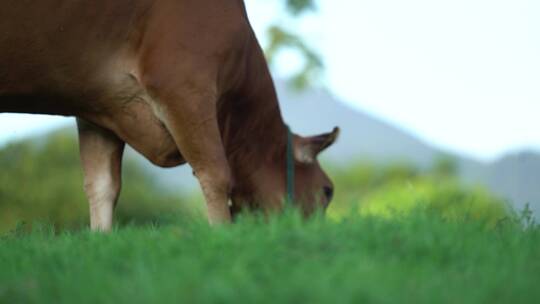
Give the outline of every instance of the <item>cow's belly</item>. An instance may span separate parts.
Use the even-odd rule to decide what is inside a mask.
[[[140,85],[129,66],[124,60],[117,60],[103,66],[90,76],[76,83],[62,86],[54,81],[47,81],[48,90],[44,90],[27,81],[26,86],[21,85],[9,87],[0,83],[0,112],[64,115],[80,117],[112,131],[120,138],[153,163],[162,167],[172,167],[185,163],[171,135],[157,116],[151,105],[152,100]]]
[[[127,69],[110,69],[99,78],[107,79],[99,91],[102,92],[93,101],[89,100],[81,103],[88,109],[77,115],[113,131],[120,138],[153,163],[162,167],[172,167],[185,163],[171,135],[157,115],[155,109],[152,105],[153,101],[140,84],[135,75]]]

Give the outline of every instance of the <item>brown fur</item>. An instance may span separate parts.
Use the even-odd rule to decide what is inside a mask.
[[[281,116],[273,83],[262,51],[248,21],[242,0],[94,0],[43,0],[29,5],[22,1],[9,0],[3,3],[0,15],[0,112],[35,113],[76,116],[78,120],[82,163],[85,174],[85,189],[91,205],[91,222],[94,229],[109,230],[112,223],[112,213],[120,188],[120,163],[125,142],[159,166],[170,167],[188,163],[192,166],[206,198],[210,223],[228,222],[231,217],[227,200],[233,199],[233,212],[246,208],[280,209],[285,187],[285,157],[287,130]],[[315,160],[316,155],[334,141],[338,132],[322,136],[324,145],[320,144],[321,136],[310,138],[295,137],[295,155],[297,159],[296,197],[307,214],[319,203],[326,205],[330,199],[316,199],[331,183]]]

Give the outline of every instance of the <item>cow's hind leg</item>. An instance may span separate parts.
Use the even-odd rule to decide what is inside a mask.
[[[107,231],[111,230],[113,219],[113,211],[120,192],[121,184],[121,162],[125,143],[110,131],[85,121],[81,119],[77,119],[78,130],[79,134],[80,155],[84,173],[84,187],[90,206],[90,221],[92,230]]]

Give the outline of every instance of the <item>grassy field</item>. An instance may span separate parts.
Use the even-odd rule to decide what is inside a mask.
[[[391,219],[371,216],[356,216],[336,221],[317,217],[306,222],[293,212],[264,221],[252,216],[241,219],[237,224],[219,228],[210,228],[201,221],[186,219],[160,226],[134,227],[120,227],[114,233],[106,235],[85,231],[56,233],[47,227],[35,228],[30,233],[19,229],[0,238],[0,303],[540,303],[540,229],[535,226],[524,226],[505,220],[490,229],[477,221],[450,221],[422,212],[413,212],[406,216]]]
[[[82,190],[83,182],[75,137],[60,133],[48,137],[44,142],[25,141],[12,144],[0,149],[0,304],[27,303],[334,303],[540,303],[540,228],[530,223],[530,213],[523,213],[519,221],[505,201],[480,186],[462,184],[457,177],[457,168],[451,160],[442,158],[430,168],[418,168],[407,163],[379,164],[360,162],[328,170],[336,186],[336,195],[325,217],[302,220],[294,212],[264,220],[249,215],[233,225],[210,229],[203,219],[204,205],[200,196],[165,191],[139,164],[128,159],[124,164],[123,189],[115,218],[118,228],[109,235],[88,232],[88,206]],[[47,222],[40,229],[38,222]]]

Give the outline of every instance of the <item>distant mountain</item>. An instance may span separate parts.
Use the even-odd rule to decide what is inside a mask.
[[[336,99],[326,91],[321,89],[314,89],[300,93],[292,91],[283,82],[277,82],[276,86],[279,94],[282,112],[285,120],[295,132],[304,135],[312,135],[329,131],[335,126],[340,126],[341,132],[338,143],[324,153],[324,158],[339,162],[362,159],[366,159],[378,162],[403,160],[422,165],[429,165],[435,157],[444,153],[428,145],[411,135],[406,133],[391,125],[350,107]]]
[[[524,152],[506,156],[488,166],[486,177],[484,181],[493,191],[512,200],[518,209],[522,209],[528,203],[538,216],[540,209],[540,154],[532,152]]]

